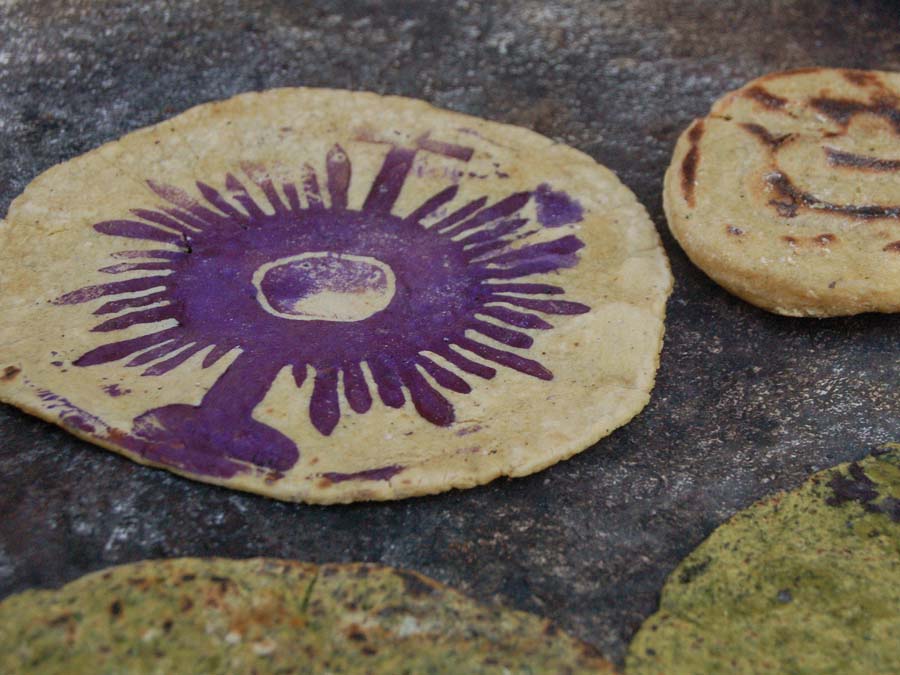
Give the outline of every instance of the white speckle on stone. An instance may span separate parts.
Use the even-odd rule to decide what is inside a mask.
[[[487,45],[496,48],[500,55],[507,55],[509,46],[515,41],[515,34],[511,31],[501,31],[488,38]]]
[[[91,534],[93,531],[93,527],[91,523],[86,520],[76,520],[73,524],[73,531],[77,534],[84,536]]]
[[[116,549],[119,543],[129,541],[136,529],[132,526],[124,525],[126,526],[118,526],[114,527],[104,546],[104,551],[108,553]]]

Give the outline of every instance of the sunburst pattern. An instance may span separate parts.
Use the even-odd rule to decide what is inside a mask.
[[[190,193],[174,186],[147,181],[165,205],[150,209],[133,209],[131,218],[98,223],[93,228],[104,235],[158,244],[157,248],[114,252],[115,262],[99,271],[128,279],[81,288],[56,299],[57,305],[98,301],[96,332],[114,332],[147,323],[156,329],[144,336],[110,341],[82,355],[74,364],[82,367],[120,361],[127,367],[141,367],[145,376],[161,376],[200,354],[205,369],[235,351],[236,357],[197,406],[171,405],[151,410],[135,420],[132,445],[148,458],[201,473],[228,476],[251,465],[282,472],[297,462],[298,450],[291,440],[251,417],[281,369],[290,365],[297,387],[312,386],[308,417],[320,434],[331,435],[341,417],[341,398],[356,415],[368,412],[376,395],[385,406],[399,409],[409,399],[421,417],[442,427],[455,421],[450,395],[470,393],[475,378],[491,379],[499,366],[548,381],[553,375],[543,364],[522,354],[534,341],[526,331],[553,328],[544,316],[587,313],[587,305],[556,298],[564,292],[560,286],[520,280],[574,266],[583,243],[571,233],[534,244],[526,240],[544,226],[522,213],[532,198],[540,210],[573,211],[573,202],[546,187],[514,193],[491,203],[484,197],[450,208],[459,188],[454,184],[429,197],[405,217],[392,213],[418,151],[427,150],[468,162],[473,151],[422,137],[414,148],[391,147],[360,210],[347,205],[353,170],[348,154],[337,144],[327,153],[323,175],[305,164],[299,184],[275,181],[263,166],[243,164],[241,170],[266,198],[258,200],[233,173],[224,177],[224,191],[200,181]]]

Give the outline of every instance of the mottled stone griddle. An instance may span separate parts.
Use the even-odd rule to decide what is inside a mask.
[[[894,2],[620,1],[438,2],[140,1],[99,3],[26,0],[0,4],[0,213],[36,174],[67,158],[201,102],[253,89],[290,85],[342,87],[414,96],[451,109],[526,126],[573,145],[615,170],[646,204],[662,233],[677,280],[657,387],[650,405],[634,422],[575,458],[528,478],[404,502],[323,508],[288,504],[207,486],[133,464],[6,406],[0,412],[0,597],[29,587],[58,585],[100,567],[152,557],[225,555],[284,557],[319,562],[363,560],[416,569],[477,597],[544,614],[618,661],[638,624],[653,611],[665,575],[719,523],[763,495],[798,484],[814,470],[861,457],[883,442],[900,440],[900,316],[865,316],[824,322],[771,316],[728,295],[690,264],[665,230],[660,200],[662,178],[676,134],[723,92],[767,71],[814,65],[900,70],[900,5]]]

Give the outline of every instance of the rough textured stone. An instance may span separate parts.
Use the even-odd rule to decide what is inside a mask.
[[[374,90],[423,98],[444,107],[526,126],[575,146],[615,170],[648,207],[663,235],[677,281],[657,388],[650,406],[633,422],[582,455],[529,478],[496,482],[483,488],[396,503],[330,508],[291,505],[206,486],[133,464],[4,406],[0,416],[0,596],[30,587],[55,585],[108,565],[152,557],[197,555],[268,556],[314,561],[372,561],[419,570],[474,596],[541,613],[620,661],[628,638],[655,608],[664,578],[717,524],[764,495],[798,485],[812,471],[862,457],[880,443],[900,439],[900,315],[816,321],[771,316],[730,296],[693,268],[665,230],[660,201],[662,176],[677,133],[723,92],[767,71],[819,64],[900,71],[900,8],[893,2],[703,2],[675,5],[657,0],[602,2],[287,2],[68,2],[30,0],[0,5],[0,212],[42,169],[202,101],[252,89],[299,84]]]

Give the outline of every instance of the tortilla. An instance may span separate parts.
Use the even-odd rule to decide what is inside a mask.
[[[900,73],[813,68],[764,76],[717,100],[708,117],[694,121],[679,139],[665,180],[664,203],[671,231],[693,262],[727,290],[755,305],[783,315],[817,317],[900,311]]]
[[[325,503],[408,497],[535,472],[588,447],[634,416],[648,402],[662,345],[664,307],[672,282],[659,238],[645,211],[614,175],[583,154],[528,131],[443,111],[413,100],[331,90],[281,89],[206,104],[53,168],[36,179],[13,204],[0,231],[0,399],[140,462],[202,480],[284,499]]]
[[[113,673],[428,673],[437,672],[482,673],[613,673],[613,669],[593,648],[562,633],[546,620],[521,612],[480,604],[417,573],[368,564],[317,565],[272,559],[231,560],[183,558],[129,564],[90,574],[54,591],[28,591],[0,602],[0,671],[7,673],[58,673],[67,675]]]
[[[645,622],[630,645],[626,663],[628,675],[718,673],[836,673],[845,674],[900,673],[900,611],[900,445],[891,444],[865,460],[847,464],[815,474],[797,490],[773,496],[740,513],[718,529],[674,570],[663,589],[659,611]]]

